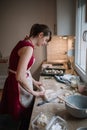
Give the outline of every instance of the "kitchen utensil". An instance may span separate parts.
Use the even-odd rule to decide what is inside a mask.
[[[76,109],[80,109],[75,105],[70,103],[66,100],[58,96],[57,95],[58,98],[67,104],[71,107]]]
[[[75,130],[87,130],[87,127],[80,127]]]
[[[81,95],[71,95],[65,98],[65,101],[66,99],[65,105],[68,112],[73,116],[79,118],[86,118],[87,116],[87,96]],[[69,104],[73,104],[75,106],[77,107],[71,107],[73,106]],[[67,102],[68,102],[68,103],[67,104]],[[78,109],[77,110],[77,108],[78,108]]]
[[[44,105],[45,103],[49,103],[53,101],[58,97],[56,95],[55,97],[49,100],[45,100],[38,103],[37,106]]]

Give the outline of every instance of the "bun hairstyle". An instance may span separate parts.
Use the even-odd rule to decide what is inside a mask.
[[[31,37],[35,37],[38,36],[39,33],[43,32],[44,37],[45,36],[49,36],[49,42],[51,40],[52,34],[52,33],[48,26],[44,24],[34,24],[31,28],[29,38]]]

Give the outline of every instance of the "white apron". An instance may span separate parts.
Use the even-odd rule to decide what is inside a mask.
[[[28,92],[19,84],[18,83],[19,89],[19,100],[21,104],[25,107],[27,107],[32,103],[33,99],[33,95]],[[27,77],[27,79],[29,83],[29,88],[30,86],[32,90],[33,88],[32,77],[30,71],[26,72],[30,75]]]

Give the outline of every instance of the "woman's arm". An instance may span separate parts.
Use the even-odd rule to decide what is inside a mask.
[[[35,96],[43,96],[45,92],[43,91],[38,92],[33,90],[33,88],[31,88],[29,83],[26,77],[26,73],[27,67],[29,60],[29,58],[30,60],[33,52],[33,48],[31,47],[22,47],[24,48],[20,49],[18,53],[20,57],[17,69],[16,78],[19,83],[24,87],[24,89]]]

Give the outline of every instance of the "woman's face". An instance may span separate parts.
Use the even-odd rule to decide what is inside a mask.
[[[50,37],[48,36],[44,36],[42,33],[40,36],[39,34],[38,43],[37,41],[37,46],[40,46],[47,45]]]

